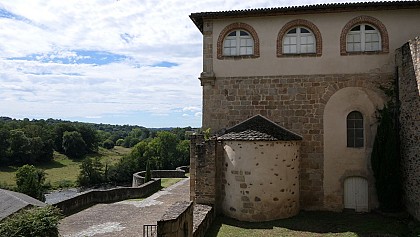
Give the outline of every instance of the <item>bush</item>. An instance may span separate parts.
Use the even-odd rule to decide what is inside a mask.
[[[102,145],[103,147],[107,149],[111,149],[114,148],[115,145],[113,141],[109,139],[108,139],[104,141]]]
[[[44,195],[46,190],[45,181],[45,172],[42,170],[36,168],[32,165],[25,165],[17,169],[16,177],[16,181],[17,187],[16,191],[26,194],[41,201],[45,201],[45,197]]]
[[[93,186],[101,184],[105,182],[105,176],[103,168],[103,164],[100,161],[98,157],[93,158],[95,159],[85,158],[83,161],[80,167],[81,169],[80,173],[77,179],[77,182],[79,186],[86,187]]]
[[[0,224],[0,236],[17,237],[25,236],[38,237],[54,237],[59,236],[58,225],[59,221],[62,217],[60,210],[56,208],[51,206],[40,208],[35,208],[23,210],[3,220]]]
[[[76,131],[70,132],[65,131],[63,135],[63,141],[62,146],[65,153],[68,157],[77,159],[82,158],[86,153],[87,155],[87,149],[86,144],[83,139],[80,133]]]
[[[115,143],[115,145],[120,146],[122,146],[124,142],[124,139],[120,139],[122,138],[118,139]]]

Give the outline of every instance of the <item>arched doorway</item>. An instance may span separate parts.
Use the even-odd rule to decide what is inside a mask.
[[[366,212],[369,210],[368,203],[369,198],[368,191],[368,182],[365,178],[359,177],[349,177],[345,179],[344,184],[344,208],[350,209],[354,209],[357,212]]]

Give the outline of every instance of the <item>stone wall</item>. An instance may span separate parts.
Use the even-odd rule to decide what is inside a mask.
[[[194,215],[193,220],[194,224],[193,229],[193,237],[204,237],[208,229],[209,229],[215,218],[215,214],[214,209],[212,206],[198,204],[194,204]]]
[[[154,178],[186,178],[185,173],[185,171],[181,169],[177,170],[152,170],[151,173],[151,177]],[[145,175],[146,171],[142,171],[134,174],[133,175],[132,187],[137,187],[143,184],[144,184]]]
[[[216,140],[211,140],[204,142],[204,139],[202,135],[191,136],[191,146],[194,150],[191,154],[190,170],[194,189],[189,193],[193,194],[192,201],[202,204],[215,205],[216,201]],[[194,175],[192,173],[194,169]]]
[[[300,142],[294,141],[221,141],[224,148],[224,155],[222,189],[226,194],[222,196],[222,211],[224,215],[243,221],[259,222],[286,218],[299,214],[299,154]]]
[[[420,36],[406,44],[399,49],[396,54],[396,64],[398,68],[398,81],[400,108],[400,130],[401,150],[403,162],[405,201],[406,207],[409,212],[420,221]]]
[[[368,88],[382,94],[378,88],[380,84],[389,84],[393,78],[393,74],[372,72],[364,74],[305,75],[287,76],[221,77],[202,79],[203,93],[203,129],[210,128],[214,132],[233,126],[244,120],[257,114],[261,114],[279,125],[302,135],[300,173],[300,206],[304,209],[319,209],[323,207],[323,172],[324,157],[323,142],[323,115],[325,106],[330,97],[339,90],[348,87],[355,87]],[[195,171],[201,175],[207,175],[206,168],[212,176],[216,164],[207,165],[210,161],[210,155],[204,162],[206,166],[201,172]]]
[[[149,181],[149,182],[138,187],[125,187],[115,188],[107,190],[92,190],[69,199],[53,204],[53,206],[57,207],[62,210],[64,215],[68,215],[89,207],[95,204],[102,203],[107,203],[121,201],[127,199],[137,198],[141,198],[146,197],[158,191],[161,187],[161,180],[159,179]]]
[[[193,202],[177,202],[167,210],[165,214],[163,215],[162,219],[157,222],[157,236],[164,237],[193,237]]]

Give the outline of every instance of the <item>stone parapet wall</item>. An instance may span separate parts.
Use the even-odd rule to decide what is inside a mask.
[[[420,36],[406,44],[397,51],[396,56],[396,64],[398,68],[398,81],[400,108],[400,134],[401,148],[404,182],[405,204],[408,211],[420,221]]]
[[[215,215],[214,208],[208,205],[194,204],[194,217],[193,236],[196,237],[204,237],[208,229],[209,229],[215,218]]]
[[[213,80],[202,80],[203,90],[203,129],[211,128],[211,132],[217,132],[235,125],[257,114],[261,114],[281,126],[302,135],[300,173],[300,206],[306,210],[323,208],[323,166],[324,162],[323,157],[323,115],[325,106],[330,97],[339,90],[348,87],[368,88],[382,95],[382,91],[378,89],[380,85],[389,84],[393,79],[394,74],[373,72],[364,74],[305,75],[287,76],[221,77],[217,77]],[[203,175],[207,173],[199,172]]]
[[[64,215],[68,215],[89,207],[95,204],[102,203],[108,203],[120,201],[127,199],[140,198],[146,197],[158,191],[161,187],[161,180],[159,179],[149,181],[149,182],[138,187],[125,187],[115,188],[107,190],[94,190],[86,192],[69,199],[53,204],[53,206],[57,207],[62,210]]]
[[[191,177],[191,186],[193,186],[191,190],[191,194],[195,196],[191,196],[192,201],[201,204],[215,205],[216,201],[216,191],[217,187],[216,180],[216,175],[217,171],[216,164],[216,140],[212,140],[204,141],[203,135],[198,135],[194,136],[191,136],[191,147],[192,147],[190,167]]]
[[[177,202],[172,206],[168,209],[161,219],[157,223],[157,236],[164,237],[193,237],[193,202]]]
[[[185,174],[186,172],[185,171],[181,169],[176,169],[178,170],[152,170],[151,173],[152,178],[186,178]],[[137,187],[143,184],[144,184],[145,177],[146,171],[141,171],[134,174],[133,175],[132,187]]]

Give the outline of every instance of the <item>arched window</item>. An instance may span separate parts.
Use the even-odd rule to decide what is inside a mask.
[[[389,40],[387,30],[385,26],[382,22],[375,18],[368,16],[358,16],[349,21],[343,28],[341,33],[340,40],[340,54],[343,55],[366,54],[372,54],[389,53]]]
[[[362,24],[354,26],[348,33],[346,43],[348,52],[364,52],[381,51],[381,38],[380,33],[374,26],[367,24]]]
[[[319,30],[316,25],[309,21],[302,19],[295,19],[285,24],[280,30],[277,37],[277,57],[317,57],[322,55],[322,39],[321,34]]]
[[[224,40],[223,45],[223,56],[234,56],[249,55],[253,55],[254,47],[254,42],[251,36],[247,31],[241,30],[234,30],[228,34]]]
[[[217,42],[217,58],[221,60],[228,59],[240,59],[257,58],[260,56],[259,45],[259,39],[256,31],[252,26],[242,22],[238,22],[227,25],[220,33]]]
[[[316,43],[314,34],[308,29],[303,27],[295,27],[297,28],[290,29],[286,34],[284,37],[283,42],[283,54],[296,54],[315,53],[316,51]]]
[[[363,147],[364,145],[364,134],[363,117],[361,113],[357,111],[353,111],[348,114],[347,119],[347,147],[356,147],[354,148]]]

